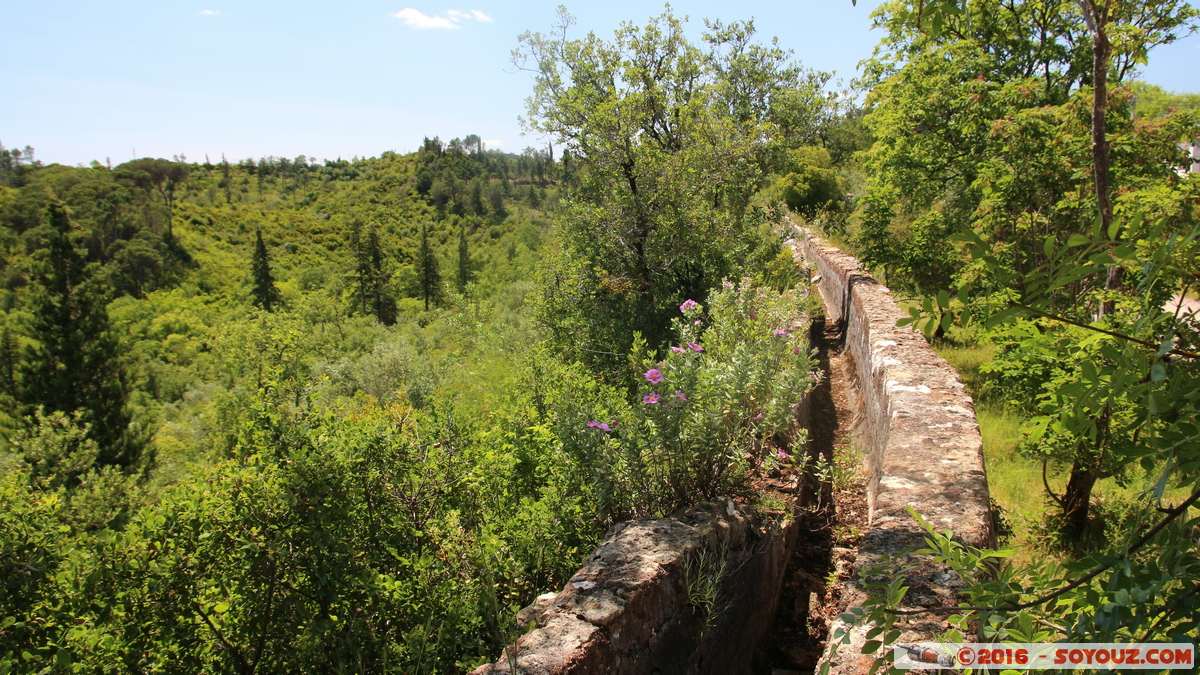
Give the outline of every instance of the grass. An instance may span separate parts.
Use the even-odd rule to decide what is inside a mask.
[[[1047,518],[1049,506],[1042,480],[1040,464],[1017,453],[1024,418],[993,397],[988,397],[978,369],[993,358],[994,346],[959,346],[941,342],[934,345],[935,350],[957,370],[975,401],[976,414],[983,442],[983,451],[990,496],[1002,509],[1012,531],[1005,545],[1018,551],[1014,562],[1027,561],[1044,554],[1046,548],[1040,544],[1044,538],[1039,527]],[[1064,471],[1059,467],[1051,467],[1047,474],[1052,483],[1057,482]]]

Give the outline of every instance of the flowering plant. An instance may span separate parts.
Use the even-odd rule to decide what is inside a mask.
[[[588,466],[589,481],[609,520],[642,515],[662,515],[702,499],[744,491],[750,474],[763,462],[790,456],[790,445],[802,441],[804,431],[797,426],[794,407],[814,385],[812,351],[805,338],[804,311],[808,303],[798,291],[776,292],[744,280],[713,290],[707,307],[691,299],[680,306],[681,315],[673,322],[675,341],[661,355],[652,353],[640,335],[635,340],[630,360],[637,384],[631,397],[621,397],[617,390],[608,391],[603,406],[606,417],[616,410],[612,433],[570,433],[564,440],[564,450],[572,454],[572,466]],[[584,414],[599,420],[600,409],[561,414],[568,420]]]

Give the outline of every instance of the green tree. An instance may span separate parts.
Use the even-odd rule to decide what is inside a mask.
[[[361,312],[373,314],[378,322],[387,325],[394,325],[396,318],[396,302],[387,288],[391,275],[379,238],[377,230],[374,225],[368,228],[364,237],[360,221],[355,221],[351,226],[351,247],[355,255],[355,294],[357,303]]]
[[[230,164],[222,152],[222,158],[220,166],[222,176],[219,182],[219,187],[223,190],[227,204],[232,204],[232,186],[233,182],[231,176],[231,168]]]
[[[788,144],[812,144],[826,99],[817,94],[829,76],[799,68],[778,46],[755,44],[753,23],[709,23],[702,46],[687,40],[683,21],[668,11],[642,27],[624,23],[609,42],[592,34],[574,39],[567,36],[574,19],[561,8],[553,34],[525,33],[512,59],[517,67],[533,73],[534,87],[524,124],[528,130],[549,136],[587,168],[575,170],[576,184],[561,216],[562,261],[544,275],[540,317],[555,344],[585,362],[620,370],[636,330],[657,347],[670,337],[669,323],[678,304],[688,298],[701,299],[724,278],[738,275],[763,245],[748,204]],[[541,152],[528,150],[527,167],[541,177]]]
[[[261,229],[257,229],[255,248],[252,259],[252,286],[251,291],[253,304],[258,307],[268,312],[274,311],[282,301],[281,294],[275,283],[271,270],[267,249],[261,233]]]
[[[166,211],[167,238],[173,242],[173,219],[175,203],[175,192],[178,186],[186,180],[190,173],[190,168],[186,163],[158,158],[143,158],[128,162],[118,167],[118,172],[130,179],[150,195],[156,194],[160,196]]]
[[[440,304],[443,292],[442,281],[438,261],[429,238],[428,222],[422,222],[420,236],[420,240],[415,262],[420,288],[420,293],[427,311],[434,305]]]
[[[471,260],[468,242],[467,229],[465,221],[460,221],[457,268],[457,277],[458,289],[461,294],[465,294],[469,283],[471,282],[473,274],[471,266]]]
[[[76,237],[66,207],[55,201],[47,209],[49,235],[39,256],[30,303],[31,309],[30,336],[35,342],[26,348],[19,370],[19,398],[27,415],[40,406],[47,412],[80,413],[82,423],[89,426],[88,436],[98,445],[97,463],[132,469],[141,458],[141,444],[130,430],[131,416],[127,408],[128,389],[125,369],[122,363],[123,349],[111,330],[103,296],[93,278],[92,269],[75,245]]]
[[[1175,111],[1192,110],[1200,110],[1200,93],[1170,92],[1159,86],[1139,81],[1135,81],[1130,84],[1135,98],[1134,113],[1138,118],[1151,119],[1162,117]]]
[[[833,166],[829,151],[822,147],[802,147],[789,152],[787,164],[773,185],[774,192],[792,210],[810,219],[819,213],[839,210],[845,200],[845,192],[837,171]]]
[[[1118,98],[1118,110],[1109,112],[1109,86],[1122,83],[1153,46],[1171,43],[1188,32],[1196,12],[1181,1],[1147,2],[1078,3],[1074,0],[1024,0],[1020,2],[942,0],[922,3],[892,2],[881,6],[873,17],[888,32],[867,67],[867,79],[872,85],[865,122],[877,139],[866,160],[870,180],[857,240],[864,258],[871,265],[900,273],[887,282],[931,293],[950,284],[952,271],[960,259],[945,237],[972,224],[979,203],[993,187],[980,180],[981,169],[1006,152],[1013,135],[995,134],[998,125],[1045,106],[1079,105],[1088,98],[1091,137],[1090,176],[1075,170],[1070,190],[1085,186],[1080,207],[1097,208],[1107,223],[1112,217],[1110,165],[1108,127],[1118,121],[1112,113],[1128,114]],[[917,279],[934,259],[941,274]],[[924,218],[930,210],[939,213],[936,224]],[[1030,236],[1030,246],[1040,245],[1041,236]],[[1109,34],[1121,37],[1105,48]],[[1097,62],[1095,46],[1106,55]],[[1101,31],[1092,38],[1090,25]]]

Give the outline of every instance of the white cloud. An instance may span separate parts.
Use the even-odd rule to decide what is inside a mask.
[[[503,144],[503,140],[483,140],[482,142],[486,149],[496,149],[500,148]]]
[[[404,9],[392,15],[402,20],[410,27],[418,29],[429,29],[440,28],[451,29],[459,27],[447,17],[429,16],[417,10],[412,8],[404,8]]]
[[[216,15],[221,14],[219,10],[205,9],[198,12],[198,14],[205,15]]]
[[[473,10],[462,10],[450,9],[447,13],[449,18],[456,22],[466,19],[470,20],[472,19],[481,22],[493,22],[494,19],[482,11],[477,9]]]
[[[479,10],[463,10],[451,9],[447,11],[446,16],[427,15],[414,8],[406,8],[391,15],[402,20],[410,27],[417,29],[455,29],[460,27],[460,23],[465,20],[474,20],[480,22],[494,22],[493,18]]]

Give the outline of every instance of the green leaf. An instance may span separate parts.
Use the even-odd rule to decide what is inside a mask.
[[[73,662],[73,658],[70,652],[61,648],[56,652],[55,661],[57,666],[63,668],[67,668],[71,666]]]
[[[1157,362],[1151,365],[1150,376],[1151,381],[1156,383],[1164,381],[1167,377],[1165,365],[1161,362]]]
[[[977,257],[983,254],[986,244],[983,238],[973,230],[966,229],[957,233],[948,236],[949,240],[968,244],[972,246],[971,255]]]
[[[937,295],[937,303],[940,308],[946,310],[950,309],[950,300],[948,292],[945,290],[940,290]]]
[[[1067,241],[1067,247],[1072,248],[1090,243],[1093,240],[1082,234],[1077,233],[1070,235]]]
[[[924,322],[921,329],[924,336],[928,339],[932,339],[936,330],[938,323],[938,317],[933,316]]]
[[[227,612],[230,608],[229,602],[222,601],[213,606],[213,611],[218,614],[223,614]]]
[[[1169,407],[1164,405],[1161,395],[1156,392],[1150,392],[1147,397],[1147,405],[1151,414],[1158,415],[1163,413],[1170,409]]]
[[[862,647],[862,654],[873,654],[883,645],[882,641],[876,640],[867,640]]]
[[[1174,347],[1174,336],[1167,336],[1160,344],[1157,354],[1159,358],[1160,358],[1169,353]]]

